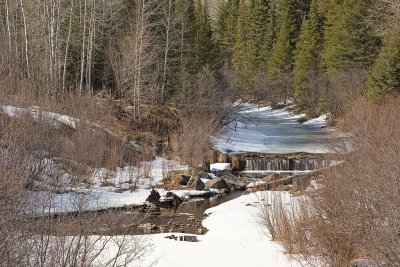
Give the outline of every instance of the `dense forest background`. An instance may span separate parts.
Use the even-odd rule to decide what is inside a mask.
[[[380,101],[388,94],[398,91],[400,87],[400,57],[399,2],[384,0],[233,0],[209,2],[197,0],[28,0],[0,0],[0,86],[3,95],[27,94],[41,98],[63,99],[68,95],[95,94],[100,92],[117,99],[126,99],[134,108],[135,117],[140,118],[143,107],[168,105],[182,110],[189,105],[191,110],[196,99],[225,97],[235,92],[234,97],[257,100],[266,100],[275,103],[294,98],[299,107],[314,115],[325,111],[339,116],[353,97],[366,94],[372,101]],[[202,103],[198,106],[211,105],[213,103]]]

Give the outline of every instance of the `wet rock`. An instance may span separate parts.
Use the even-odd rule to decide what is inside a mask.
[[[231,191],[240,190],[246,190],[247,187],[252,181],[245,178],[242,178],[234,176],[229,176],[225,177],[225,175],[223,178],[226,182],[231,190]]]
[[[169,235],[171,236],[166,236],[165,238],[173,240],[177,240],[178,238],[178,237],[174,235]]]
[[[203,181],[200,178],[196,177],[192,177],[187,184],[187,186],[191,189],[201,191],[205,189],[205,185]]]
[[[180,236],[179,239],[180,241],[193,242],[198,242],[197,236],[190,236],[184,235],[186,236]]]
[[[230,189],[226,188],[219,190],[219,195],[222,196],[229,194],[231,192]]]
[[[180,197],[175,194],[171,192],[167,192],[166,195],[166,196],[161,202],[160,200],[160,205],[163,207],[169,207],[178,206],[183,203],[183,201]]]
[[[179,179],[179,180],[178,184],[184,186],[188,185],[189,179],[190,181],[191,176],[187,175],[181,175]]]
[[[216,176],[220,177],[225,176],[233,175],[231,170],[223,169],[225,170],[220,170],[215,172]]]
[[[229,188],[228,185],[225,180],[219,177],[216,177],[214,178],[208,182],[207,183],[205,187],[205,190],[207,190],[211,188],[216,189],[227,189]]]
[[[203,179],[210,179],[209,175],[208,174],[208,173],[203,170],[199,170],[201,171],[198,171],[197,176],[198,178]]]
[[[152,191],[151,191],[149,196],[147,197],[146,202],[147,202],[156,206],[160,206],[160,200],[161,196],[160,195],[156,190],[152,189]]]

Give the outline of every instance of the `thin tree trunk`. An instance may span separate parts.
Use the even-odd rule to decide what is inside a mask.
[[[163,74],[163,78],[161,90],[161,104],[163,105],[165,101],[165,100],[167,73],[168,59],[170,47],[170,35],[171,21],[172,1],[168,0],[168,11],[166,21],[166,38],[164,54],[164,59]]]
[[[72,25],[73,12],[74,0],[71,0],[71,5],[69,22],[69,26],[67,40],[65,51],[65,54],[63,68],[63,72],[62,89],[62,93],[64,97],[66,93],[66,79],[67,63],[69,51],[69,47],[71,35]]]
[[[29,57],[28,48],[28,42],[27,29],[27,25],[25,13],[23,2],[23,0],[20,0],[21,10],[22,15],[23,19],[24,29],[25,49],[25,58],[27,70],[28,79],[30,79],[31,78],[30,71]]]
[[[86,41],[86,26],[87,8],[87,2],[88,1],[84,0],[84,4],[83,25],[82,46],[81,61],[80,80],[79,90],[79,94],[82,94],[83,88],[84,71],[85,67],[85,59]]]

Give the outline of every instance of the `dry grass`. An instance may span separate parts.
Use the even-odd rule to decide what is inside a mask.
[[[337,150],[342,152],[345,163],[320,174],[324,178],[320,187],[315,190],[309,190],[306,194],[306,202],[301,202],[297,208],[287,208],[280,198],[268,200],[270,205],[263,205],[262,214],[263,222],[271,232],[273,238],[281,241],[288,252],[295,253],[302,253],[305,258],[319,258],[318,266],[332,266],[345,267],[352,266],[352,260],[359,259],[369,259],[374,261],[380,266],[400,266],[400,214],[398,210],[400,203],[400,164],[400,125],[398,121],[398,115],[400,111],[400,98],[392,98],[380,106],[371,104],[363,99],[358,100],[348,118],[342,122],[342,127],[353,135],[346,145],[338,144]],[[289,207],[296,207],[292,203]]]
[[[93,262],[98,262],[97,266],[124,266],[139,259],[148,251],[149,245],[143,238],[123,236],[106,236],[102,235],[92,236],[91,223],[97,218],[96,214],[83,220],[72,222],[71,217],[65,216],[54,222],[44,220],[37,226],[33,225],[30,216],[47,214],[53,206],[53,194],[64,192],[66,186],[62,179],[63,172],[53,166],[56,162],[75,175],[73,182],[91,184],[87,177],[89,168],[100,167],[106,167],[112,169],[124,164],[126,160],[122,141],[114,136],[84,123],[77,125],[76,129],[55,126],[45,119],[33,119],[30,115],[24,114],[14,118],[10,118],[4,114],[0,113],[0,240],[0,266],[93,266]],[[88,199],[83,195],[74,203],[78,212],[83,211]],[[43,194],[32,194],[32,190],[40,190]],[[75,235],[70,237],[73,228]],[[108,250],[112,244],[113,252]],[[107,260],[102,257],[108,253]]]

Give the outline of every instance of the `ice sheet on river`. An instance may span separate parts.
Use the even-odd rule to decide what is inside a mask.
[[[213,138],[214,145],[222,152],[231,154],[251,152],[260,153],[275,153],[279,154],[300,152],[315,153],[324,153],[329,152],[328,142],[330,138],[337,135],[338,131],[333,128],[326,127],[326,116],[324,115],[301,124],[297,120],[304,115],[296,115],[290,114],[286,109],[273,109],[270,107],[259,108],[253,105],[246,105],[238,118],[227,127],[225,134],[221,137]]]

